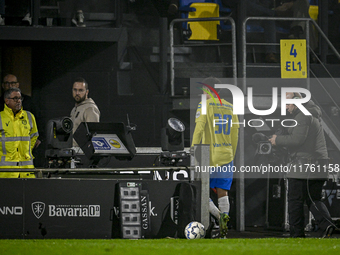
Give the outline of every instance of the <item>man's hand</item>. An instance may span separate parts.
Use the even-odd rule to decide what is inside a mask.
[[[276,145],[276,139],[277,135],[273,134],[275,135],[271,135],[273,136],[268,140],[270,141],[272,145]]]
[[[37,139],[35,144],[33,148],[34,149],[38,147],[41,143],[42,142],[38,139]]]

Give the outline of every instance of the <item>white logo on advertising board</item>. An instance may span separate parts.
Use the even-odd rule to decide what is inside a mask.
[[[45,210],[45,203],[41,202],[35,202],[31,204],[32,209],[33,213],[38,220],[43,214]]]
[[[100,205],[48,205],[48,216],[51,217],[100,217]],[[32,203],[32,209],[33,213],[38,220],[44,213],[46,208],[45,203],[41,202],[36,202]]]
[[[49,210],[49,217],[100,217],[100,205],[48,205]]]

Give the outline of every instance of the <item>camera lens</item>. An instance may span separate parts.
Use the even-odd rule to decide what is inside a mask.
[[[271,152],[271,148],[272,148],[270,143],[268,142],[263,142],[259,144],[259,154],[270,154]]]
[[[62,120],[62,128],[66,133],[70,133],[72,131],[73,127],[73,123],[71,119],[66,117]]]
[[[270,149],[268,144],[264,144],[263,146],[262,144],[261,150],[264,152],[268,152],[269,150]]]

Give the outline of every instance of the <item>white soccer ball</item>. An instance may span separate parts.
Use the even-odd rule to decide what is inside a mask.
[[[185,228],[184,233],[186,238],[189,239],[200,239],[205,237],[206,232],[204,226],[200,222],[194,221],[192,222],[190,222]]]

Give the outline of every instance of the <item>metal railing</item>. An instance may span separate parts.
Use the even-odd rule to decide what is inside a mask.
[[[184,45],[175,45],[174,42],[174,24],[176,23],[185,22],[189,22],[212,21],[223,21],[227,20],[230,21],[231,25],[231,31],[232,39],[231,43],[218,43],[202,45],[192,44],[191,45],[187,44],[185,45],[186,47],[191,46],[214,46],[231,45],[232,47],[232,57],[233,77],[236,85],[237,74],[237,70],[236,47],[236,38],[235,21],[230,17],[213,17],[215,18],[211,18],[179,19],[174,19],[170,24],[170,78],[171,92],[171,96],[175,96],[175,72],[174,51],[174,47],[181,47]]]
[[[242,55],[242,74],[243,82],[242,80],[244,94],[246,91],[246,80],[247,76],[246,49],[247,45],[280,45],[277,43],[247,43],[246,37],[247,35],[247,22],[251,20],[264,21],[300,21],[306,23],[306,35],[307,55],[306,53],[307,61],[307,74],[309,78],[311,73],[317,81],[320,86],[333,104],[339,109],[339,105],[331,94],[318,78],[314,72],[310,68],[310,53],[312,52],[315,57],[327,73],[338,88],[340,89],[340,85],[338,83],[327,69],[326,67],[318,57],[313,50],[309,48],[310,34],[310,22],[318,32],[328,45],[338,59],[340,60],[340,55],[339,53],[319,26],[313,19],[309,18],[284,18],[262,17],[247,17],[242,24]],[[336,137],[333,132],[323,120],[323,126],[327,134],[332,138],[336,138],[336,140],[332,139],[340,152],[340,141]],[[310,91],[310,79],[305,79],[307,83],[306,88]],[[314,102],[317,99],[313,98]]]
[[[242,68],[241,72],[242,84],[242,90],[246,95],[247,84],[246,86],[247,70],[247,45],[281,45],[278,43],[247,43],[247,22],[251,20],[264,21],[300,21],[306,23],[306,37],[307,55],[306,53],[307,61],[307,74],[309,79],[311,73],[313,73],[310,68],[310,54],[311,50],[309,45],[310,39],[310,23],[312,23],[316,29],[329,46],[339,60],[340,60],[340,55],[339,53],[324,33],[318,25],[313,19],[309,18],[294,18],[260,17],[248,17],[243,21],[242,26],[242,40],[241,44],[242,50]],[[239,164],[244,165],[244,147],[243,142],[244,144],[244,129],[241,125],[240,130],[240,147],[239,154],[242,154],[239,157]],[[340,143],[338,139],[333,134],[323,120],[322,125],[326,132],[332,139],[336,140],[336,146],[340,149]],[[239,187],[240,196],[244,195],[244,182],[243,178],[240,178],[240,183]],[[244,201],[242,201],[242,197],[238,197],[240,201],[238,207],[240,211],[244,210],[245,206]],[[244,226],[244,215],[239,215],[239,219],[241,223],[241,230]],[[338,105],[332,97],[327,91],[323,85],[322,87],[326,92],[337,107]],[[310,90],[310,81],[311,80],[307,79],[307,89]],[[325,66],[320,62],[327,71],[330,74]]]
[[[310,39],[310,23],[312,23],[322,37],[326,42],[337,57],[340,61],[340,55],[339,53],[318,25],[313,19],[309,18],[288,18],[268,17],[248,17],[243,21],[242,26],[242,68],[241,75],[242,73],[242,78],[246,78],[246,55],[247,57],[246,50],[246,46],[249,45],[246,40],[247,34],[247,22],[251,20],[264,21],[298,21],[305,22],[306,26],[305,30],[306,30],[307,60],[307,71],[308,77],[310,72],[310,49],[309,45]],[[258,43],[258,45],[280,45],[277,43]],[[244,80],[243,85],[243,91],[247,90],[246,89],[246,83]],[[309,89],[309,82],[307,85],[307,89]],[[253,46],[257,44],[252,43]]]

